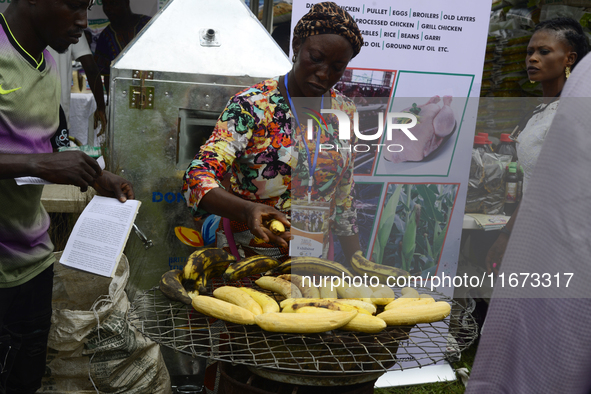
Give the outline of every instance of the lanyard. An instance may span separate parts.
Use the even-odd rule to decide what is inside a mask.
[[[311,192],[313,184],[313,178],[316,168],[319,153],[321,130],[321,125],[319,125],[318,131],[316,139],[316,145],[314,159],[313,163],[312,163],[308,146],[307,142],[304,139],[304,145],[307,155],[309,173],[308,188],[308,202],[312,201],[311,200]],[[284,83],[288,100],[294,114],[297,123],[297,127],[300,127],[299,119],[294,105],[288,89],[288,73],[286,73],[284,79]],[[324,96],[322,96],[321,101],[321,109],[323,108],[323,104]]]

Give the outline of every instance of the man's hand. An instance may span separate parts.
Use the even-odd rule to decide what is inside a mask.
[[[29,155],[28,159],[31,169],[30,174],[57,184],[69,184],[79,186],[82,191],[86,191],[87,187],[93,184],[97,178],[101,175],[102,170],[95,159],[80,151],[68,151],[64,152]]]
[[[105,134],[107,126],[107,120],[105,111],[97,109],[94,113],[94,129],[96,129],[100,124],[100,130],[97,135],[98,136]]]
[[[92,186],[95,188],[100,195],[108,197],[116,197],[119,201],[124,202],[129,199],[133,199],[135,198],[132,184],[127,180],[108,171],[103,171],[101,176],[97,178]]]

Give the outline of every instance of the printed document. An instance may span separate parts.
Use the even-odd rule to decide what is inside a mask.
[[[112,277],[114,273],[128,238],[141,202],[137,200],[127,200],[124,204],[114,198],[94,196],[77,221],[64,249],[60,262],[64,265],[106,277]]]

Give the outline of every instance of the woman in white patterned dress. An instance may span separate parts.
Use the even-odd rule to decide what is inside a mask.
[[[516,141],[518,160],[524,171],[523,190],[524,196],[544,141],[557,109],[561,91],[572,70],[576,65],[589,51],[589,44],[581,26],[578,22],[570,18],[561,17],[540,22],[536,27],[527,48],[526,63],[528,76],[531,81],[540,82],[542,87],[544,102],[537,107],[523,129],[517,130],[512,135]],[[490,249],[485,260],[487,271],[497,274],[518,212],[518,207],[505,227],[501,231],[500,235]]]

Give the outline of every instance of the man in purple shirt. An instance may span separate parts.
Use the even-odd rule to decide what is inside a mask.
[[[53,276],[53,245],[47,233],[50,224],[48,215],[41,203],[42,185],[17,185],[14,178],[26,176],[38,177],[57,184],[70,184],[78,186],[84,191],[91,185],[102,195],[115,197],[123,202],[134,197],[132,186],[126,180],[107,171],[102,171],[96,160],[81,152],[52,153],[50,139],[57,128],[59,120],[60,83],[55,61],[46,49],[48,45],[58,52],[63,52],[80,38],[87,23],[87,10],[90,5],[90,0],[12,0],[5,13],[0,15],[0,207],[0,317],[0,393],[34,393],[40,386],[45,367],[45,356],[50,325]]]

